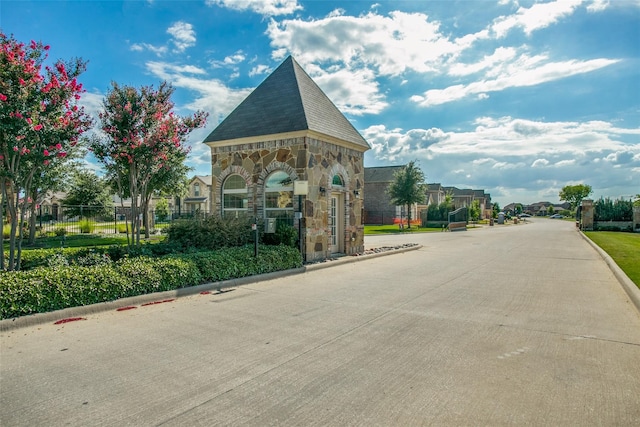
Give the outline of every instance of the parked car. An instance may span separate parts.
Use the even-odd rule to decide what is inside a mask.
[[[531,217],[531,215],[524,213],[523,213],[518,216],[521,218],[526,218]]]
[[[564,218],[563,215],[558,214],[554,214],[554,215],[549,216],[549,218],[554,219],[560,219]]]

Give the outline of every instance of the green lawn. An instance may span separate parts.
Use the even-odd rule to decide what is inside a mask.
[[[640,233],[634,233],[597,231],[595,232],[584,232],[588,237],[610,255],[617,264],[640,289]]]
[[[416,226],[412,226],[410,229],[405,227],[401,230],[397,224],[395,225],[365,225],[364,232],[365,235],[397,234],[406,233],[417,233],[436,232],[440,232],[443,230],[440,228],[424,228]]]

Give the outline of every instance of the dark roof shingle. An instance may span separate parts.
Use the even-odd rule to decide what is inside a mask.
[[[233,111],[211,132],[204,142],[212,142],[306,130],[317,132],[370,149],[368,143],[294,59],[290,56],[270,75]]]

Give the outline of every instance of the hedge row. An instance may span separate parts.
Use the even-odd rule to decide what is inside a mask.
[[[69,266],[43,267],[28,271],[6,272],[0,273],[0,320],[9,318],[114,300],[121,298],[187,287],[209,282],[225,280],[300,267],[303,263],[300,254],[295,248],[283,246],[261,246],[257,260],[253,255],[253,248],[248,246],[214,251],[175,255],[159,258],[142,257],[122,259],[118,261],[90,266]]]

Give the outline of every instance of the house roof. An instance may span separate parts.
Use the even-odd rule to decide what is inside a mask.
[[[233,111],[214,129],[204,141],[205,143],[276,134],[305,130],[310,130],[369,149],[368,143],[294,59],[290,56],[270,75]]]
[[[211,186],[212,184],[212,176],[210,175],[196,175],[191,179],[190,183],[192,183],[197,179],[204,183],[206,185]]]
[[[364,168],[364,182],[367,183],[380,182],[385,183],[394,181],[396,172],[403,169],[406,166],[402,165],[403,166],[395,166],[373,167]]]

